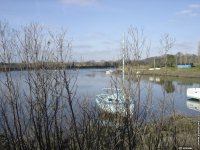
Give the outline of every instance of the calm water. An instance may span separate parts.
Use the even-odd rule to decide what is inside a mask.
[[[200,102],[192,101],[187,99],[186,92],[187,88],[192,87],[200,87],[200,80],[198,79],[184,78],[168,78],[156,77],[145,76],[141,77],[140,87],[141,91],[141,99],[145,100],[148,94],[146,93],[151,93],[153,102],[151,107],[154,109],[159,107],[159,100],[163,98],[163,92],[165,92],[166,96],[169,99],[167,103],[169,106],[172,98],[173,99],[174,105],[175,108],[178,113],[188,116],[199,116],[200,114]],[[95,95],[99,94],[102,92],[102,88],[106,87],[110,87],[111,83],[111,75],[106,75],[105,70],[106,69],[80,69],[78,72],[78,77],[77,81],[78,87],[77,91],[81,96],[86,96],[90,102],[90,103],[95,104]],[[165,80],[165,84],[164,86],[164,82]]]
[[[191,116],[196,116],[200,115],[200,102],[198,102],[187,100],[186,91],[187,88],[192,87],[200,87],[200,80],[198,79],[184,78],[165,78],[163,79],[160,77],[141,76],[141,80],[140,84],[141,94],[141,98],[144,102],[148,94],[146,93],[151,93],[152,99],[152,104],[150,107],[153,109],[159,108],[159,102],[163,97],[163,92],[165,92],[167,98],[172,99],[173,99],[174,105],[177,112],[184,115]],[[111,86],[111,75],[106,75],[106,72],[105,74],[106,69],[79,69],[81,70],[77,70],[71,71],[72,74],[77,75],[77,96],[78,96],[80,100],[86,97],[89,102],[93,107],[95,104],[95,97],[96,95],[101,93],[102,92],[102,88],[109,87]],[[18,71],[14,71],[13,73],[12,71],[13,79],[17,81],[23,81],[24,83],[24,78],[27,74],[26,70],[22,72]],[[5,78],[4,73],[0,73],[0,79],[1,81],[5,80]],[[168,100],[167,104],[170,105],[170,100]],[[135,84],[134,80],[132,84]],[[120,77],[119,75],[118,80]],[[165,85],[164,83],[165,80]]]

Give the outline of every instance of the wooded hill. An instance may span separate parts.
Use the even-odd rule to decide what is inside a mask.
[[[142,60],[141,63],[142,64],[150,65],[150,67],[154,67],[154,61],[155,63],[155,67],[163,67],[165,66],[165,62],[168,67],[174,67],[179,64],[197,64],[199,61],[199,57],[197,55],[193,54],[184,54],[180,52],[178,52],[178,53],[174,55],[170,54],[165,55],[161,56],[150,57]]]

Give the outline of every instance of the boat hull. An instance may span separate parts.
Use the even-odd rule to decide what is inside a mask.
[[[125,100],[124,95],[118,91],[117,93],[109,94],[101,94],[96,96],[96,103],[99,108],[104,111],[111,113],[117,113],[126,114],[128,111],[131,112],[133,111],[134,105],[129,101]]]
[[[200,88],[188,88],[187,91],[187,97],[190,98],[199,99],[200,101]]]

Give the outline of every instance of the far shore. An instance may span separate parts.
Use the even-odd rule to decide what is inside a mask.
[[[156,71],[154,72],[150,71],[152,72],[148,71],[144,71],[139,74],[144,75],[159,76],[163,76],[178,77],[193,78],[200,78],[200,71],[199,73],[195,72],[191,72],[191,74],[190,74],[187,72],[174,71],[166,72]]]
[[[200,78],[200,68],[198,67],[188,68],[183,69],[172,67],[168,67],[166,68],[164,67],[158,70],[149,70],[149,68],[145,67],[141,67],[141,68],[136,70],[134,67],[130,67],[129,69],[132,69],[133,72],[138,75],[142,75],[157,76],[161,76],[176,77],[193,78]]]
[[[0,64],[0,72],[18,71],[35,70],[45,69],[47,70],[64,69],[99,69],[116,68],[116,67],[108,65],[101,65],[103,64],[97,65],[99,64],[91,65],[78,65],[63,63],[32,63],[28,64],[18,63],[15,63],[11,64]]]
[[[120,72],[120,70],[117,66],[109,65],[98,64],[94,65],[79,65],[69,64],[63,63],[65,64],[59,63],[50,63],[44,64],[40,63],[34,64],[30,64],[17,63],[13,64],[0,64],[0,72],[11,71],[18,71],[31,70],[48,69],[48,70],[63,69],[104,69],[102,68],[109,69],[118,68],[116,72]],[[164,67],[159,70],[149,70],[148,66],[143,66],[136,70],[134,66],[129,66],[128,69],[136,73],[134,74],[140,75],[159,76],[179,77],[190,78],[200,78],[200,67],[195,67],[186,69],[182,69],[173,67],[168,67],[166,68]],[[125,72],[127,72],[127,68],[125,68]]]

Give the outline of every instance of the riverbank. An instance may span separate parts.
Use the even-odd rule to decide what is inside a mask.
[[[77,130],[77,135],[79,140],[84,141],[83,144],[84,149],[119,149],[124,149],[133,148],[137,150],[146,149],[199,149],[198,140],[198,132],[199,128],[198,123],[198,118],[194,117],[186,117],[178,115],[174,115],[176,116],[160,121],[154,121],[146,125],[139,126],[132,128],[132,124],[126,124],[126,120],[123,119],[125,125],[119,128],[116,123],[112,128],[108,123],[102,125],[99,123],[97,124],[91,120],[88,122],[83,122],[86,123],[79,127],[81,130]],[[74,130],[70,130],[62,133],[61,149],[78,149],[77,137],[74,135]],[[16,141],[4,134],[0,134],[0,145],[1,149],[10,149],[10,147],[15,148],[19,147],[19,141]],[[28,137],[23,139],[23,145],[27,149],[37,149],[39,146],[36,139],[32,139],[34,135],[23,135]],[[56,147],[54,142],[54,138],[52,135],[48,144]],[[11,145],[12,141],[15,145]],[[133,129],[131,130],[124,130],[126,129]],[[83,130],[86,132],[80,132]],[[130,137],[131,134],[134,137]],[[36,142],[33,144],[30,142]],[[45,142],[45,146],[47,145]]]
[[[180,115],[176,115],[173,117],[168,118],[170,119],[165,119],[164,123],[161,127],[159,122],[149,124],[147,127],[146,131],[147,133],[144,137],[144,139],[148,140],[149,139],[154,139],[158,138],[163,137],[163,142],[161,147],[164,148],[166,145],[167,142],[169,145],[173,145],[173,147],[177,149],[181,148],[198,149],[198,135],[197,135],[199,128],[198,124],[199,118],[197,117],[187,117]],[[147,136],[149,136],[149,132],[151,132],[151,138]]]
[[[147,68],[140,69],[136,71],[135,69],[135,73],[139,72],[139,74],[144,75],[159,76],[164,76],[179,77],[194,78],[200,78],[200,69],[199,67],[196,67],[192,68],[185,69],[175,68],[162,68],[158,70],[150,70]]]
[[[57,69],[61,69],[65,68],[74,69],[80,69],[99,68],[114,68],[118,67],[112,64],[97,63],[93,64],[84,64],[78,63],[80,64],[68,63],[48,62],[39,62],[37,63],[17,63],[5,64],[1,63],[0,66],[0,72],[9,71],[20,71],[25,70],[44,69],[50,69],[48,70]],[[130,67],[125,68],[125,72],[127,72],[127,70],[132,71],[136,74],[144,75],[157,76],[164,76],[177,77],[196,78],[200,78],[200,67],[186,68],[188,69],[180,68],[169,67],[167,68],[162,68],[158,70],[157,69],[153,70],[148,70],[150,69],[146,66],[143,66],[136,70],[134,65],[132,68],[132,66]],[[119,70],[121,69],[117,69],[117,72],[121,71]]]

